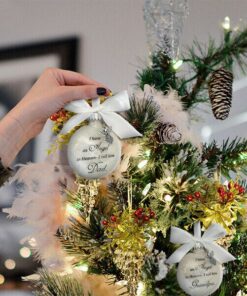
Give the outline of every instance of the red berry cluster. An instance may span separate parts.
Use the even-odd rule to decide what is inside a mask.
[[[195,200],[200,200],[201,198],[201,192],[198,191],[193,194],[190,194],[186,196],[186,200],[189,202],[191,202]]]
[[[155,212],[150,209],[147,209],[139,208],[134,212],[135,222],[139,224],[139,225],[145,223],[146,223],[150,221],[150,219],[154,219],[155,217]]]
[[[222,186],[218,187],[217,191],[220,196],[221,201],[224,202],[228,202],[233,200],[236,195],[241,195],[245,193],[245,188],[238,184],[239,183],[229,182],[227,186]]]
[[[52,121],[56,121],[63,120],[67,118],[68,112],[66,110],[62,109],[57,112],[51,115],[50,118]]]
[[[148,223],[150,220],[155,218],[155,212],[150,209],[138,208],[133,214],[134,221],[139,225],[143,225],[144,223]],[[116,227],[119,221],[118,221],[119,219],[116,215],[112,215],[109,220],[104,219],[102,222],[101,222],[104,227],[109,226]]]
[[[113,215],[110,217],[110,222],[116,223],[117,221],[117,216]],[[102,223],[103,226],[108,226],[109,225],[109,221],[107,220],[103,220]]]

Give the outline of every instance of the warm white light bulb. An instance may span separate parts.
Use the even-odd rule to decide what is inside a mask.
[[[151,187],[151,183],[150,183],[148,184],[147,184],[142,192],[142,195],[145,196],[146,196],[149,191]]]
[[[172,197],[171,196],[167,194],[168,195],[165,195],[164,199],[166,200],[164,201],[171,202],[172,201]]]
[[[146,156],[149,157],[150,157],[151,153],[151,150],[146,150],[145,153]]]
[[[4,264],[6,268],[6,269],[11,270],[15,269],[16,265],[15,261],[11,259],[7,259],[4,263]]]
[[[204,126],[201,131],[201,136],[202,136],[204,140],[208,140],[212,134],[212,132],[213,132],[211,127],[209,126]]]
[[[137,296],[141,296],[144,291],[144,289],[145,287],[143,282],[139,282],[138,285],[137,292]]]
[[[36,239],[35,238],[31,238],[28,242],[31,247],[36,247],[37,245]]]
[[[138,165],[138,168],[141,169],[145,167],[147,165],[148,161],[149,160],[145,160],[141,161]]]
[[[183,64],[183,60],[173,60],[173,68],[174,70],[178,70],[182,65]]]
[[[68,216],[74,216],[74,217],[78,216],[78,212],[77,209],[75,209],[72,205],[68,203],[66,206],[66,212]]]
[[[29,258],[31,255],[31,250],[27,247],[22,247],[19,252],[21,256],[21,257],[25,258]]]
[[[5,278],[1,273],[0,275],[0,285],[4,284],[5,280]]]
[[[227,16],[226,16],[223,23],[222,22],[222,27],[226,30],[230,30],[230,26],[231,28],[230,23],[230,18]]]
[[[84,265],[79,266],[78,265],[75,269],[85,272],[89,271],[87,270],[89,269],[87,264],[82,264]]]

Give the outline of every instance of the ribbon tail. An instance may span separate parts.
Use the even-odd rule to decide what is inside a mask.
[[[112,128],[113,132],[121,139],[127,138],[138,137],[142,136],[131,124],[122,117],[119,115],[113,112],[99,112],[102,117],[104,121],[108,126]]]
[[[233,261],[236,259],[236,258],[223,248],[215,243],[209,242],[205,242],[204,240],[203,244],[207,251],[212,252],[212,254],[213,258],[217,260],[218,262],[222,264],[226,262]]]
[[[178,248],[166,261],[167,264],[173,264],[181,261],[184,256],[194,247],[195,243],[194,241],[187,243]]]
[[[89,117],[90,115],[90,113],[85,113],[83,114],[78,114],[74,116],[66,122],[63,128],[60,133],[62,134],[66,134],[68,133],[74,128]]]

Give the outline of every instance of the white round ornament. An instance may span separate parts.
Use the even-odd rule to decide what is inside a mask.
[[[115,170],[120,162],[121,156],[121,143],[117,136],[106,126],[99,120],[91,120],[88,125],[82,127],[77,131],[72,136],[68,145],[68,160],[71,167],[77,175],[87,179],[98,179],[108,175]]]
[[[184,291],[189,295],[194,296],[207,296],[213,294],[220,286],[223,279],[223,269],[222,265],[210,256],[208,254],[203,248],[198,248],[200,249],[195,249],[191,252],[185,255],[178,265],[177,275],[177,279],[180,287]]]

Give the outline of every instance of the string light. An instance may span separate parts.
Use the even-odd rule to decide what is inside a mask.
[[[151,150],[146,150],[145,153],[145,155],[149,158],[151,154]]]
[[[78,216],[78,212],[77,209],[76,209],[72,206],[70,205],[72,204],[67,204],[66,207],[66,212],[68,216]]]
[[[145,287],[143,282],[139,282],[138,285],[137,292],[137,296],[141,296],[144,291],[144,289]]]
[[[75,269],[85,272],[89,271],[87,270],[89,269],[87,264],[85,264],[75,267]]]
[[[27,247],[22,247],[19,252],[21,256],[21,257],[25,258],[29,258],[31,255],[31,250]]]
[[[0,275],[0,285],[3,285],[5,281],[5,277],[1,274]]]
[[[36,247],[37,245],[36,239],[35,238],[31,238],[28,242],[31,247]]]
[[[138,164],[138,168],[141,169],[145,167],[147,165],[148,161],[149,160],[143,160]]]
[[[151,187],[151,183],[150,183],[148,184],[147,184],[142,192],[142,195],[145,196],[146,196],[149,191]]]
[[[212,128],[209,126],[204,126],[201,131],[201,134],[204,140],[207,141],[210,137],[212,134]]]
[[[225,30],[229,31],[231,26],[230,25],[230,18],[227,16],[226,16],[223,23],[222,22],[222,26]]]
[[[11,270],[15,269],[16,265],[15,261],[11,259],[7,259],[4,263],[4,264],[6,268],[6,269]]]
[[[164,199],[166,199],[164,200],[168,202],[172,201],[172,197],[169,195],[165,195]]]
[[[173,60],[173,68],[174,70],[178,70],[182,65],[183,64],[183,60]]]

